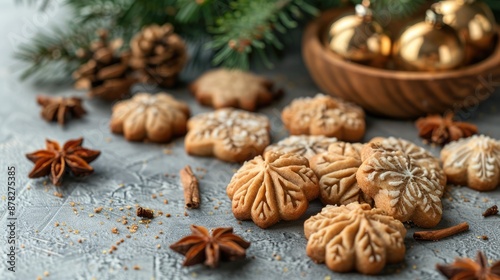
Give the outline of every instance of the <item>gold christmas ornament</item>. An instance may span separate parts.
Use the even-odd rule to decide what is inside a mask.
[[[443,16],[443,22],[448,25],[454,28],[465,41],[466,45],[466,62],[483,59],[489,55],[493,47],[493,42],[496,32],[496,25],[494,16],[490,8],[486,4],[481,1],[471,0],[446,0],[433,4],[432,9]]]
[[[464,64],[465,56],[465,44],[456,31],[451,27],[443,23],[442,16],[431,10],[427,10],[425,21],[417,23],[407,28],[400,36],[394,45],[393,55],[396,63],[400,69],[414,71],[444,71],[458,68]]]
[[[372,11],[369,7],[369,1],[363,1],[363,4],[356,5],[355,10],[355,14],[342,17],[333,22],[330,27],[327,34],[327,43],[329,48],[336,54],[347,60],[371,66],[383,67],[391,53],[392,43],[390,37],[385,34],[382,26],[373,20]]]

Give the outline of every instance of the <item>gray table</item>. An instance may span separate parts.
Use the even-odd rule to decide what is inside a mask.
[[[29,23],[35,19],[35,9],[17,7],[10,1],[3,1],[0,5],[0,82],[0,182],[2,186],[0,195],[1,247],[0,279],[35,279],[48,271],[50,279],[216,279],[237,277],[243,279],[328,279],[369,279],[359,274],[335,274],[322,265],[317,265],[306,256],[302,224],[306,218],[319,212],[322,206],[315,200],[301,220],[280,223],[264,231],[248,221],[240,223],[232,216],[230,202],[225,193],[225,188],[238,165],[224,163],[215,159],[190,157],[183,152],[183,139],[177,139],[169,145],[162,145],[126,142],[121,136],[111,134],[108,128],[110,105],[94,99],[84,102],[89,114],[84,119],[71,121],[65,129],[39,119],[39,108],[35,101],[35,94],[42,93],[61,95],[84,95],[67,87],[57,88],[42,87],[18,81],[14,70],[19,68],[11,55],[16,46],[9,40],[14,35],[29,36]],[[444,200],[444,215],[439,227],[450,226],[466,220],[472,228],[469,232],[437,242],[417,242],[412,239],[413,228],[409,230],[406,239],[407,253],[404,263],[388,267],[383,275],[376,278],[401,279],[441,279],[434,267],[436,263],[448,263],[458,256],[475,256],[477,250],[483,250],[491,259],[500,259],[500,245],[499,216],[483,220],[481,211],[494,204],[500,204],[500,189],[489,193],[479,193],[464,187],[452,187]],[[28,180],[27,175],[33,165],[23,155],[43,147],[45,138],[63,141],[80,136],[85,136],[85,146],[103,151],[101,157],[92,164],[96,171],[92,176],[80,179],[66,177],[62,189],[43,184],[46,180]],[[226,263],[214,270],[198,266],[187,268],[181,266],[183,257],[170,250],[169,245],[188,233],[190,223],[211,227],[229,226],[252,243],[245,261]],[[284,98],[261,110],[272,120],[272,135],[274,142],[287,136],[279,117],[281,108],[298,96],[314,95],[318,90],[308,75],[297,51],[285,57],[273,71],[263,71],[287,90]],[[7,237],[6,188],[8,166],[16,166],[17,261],[15,274],[7,271]],[[177,174],[180,168],[189,163],[194,168],[205,168],[209,173],[197,172],[201,177],[202,208],[185,212],[182,191]],[[497,91],[486,103],[465,112],[469,121],[476,123],[483,133],[500,139],[500,114],[498,107],[500,96]],[[423,145],[412,122],[369,117],[365,141],[376,136],[399,136]],[[120,208],[136,204],[169,213],[173,216],[156,218],[147,228],[141,224],[139,230],[128,239],[126,226],[116,220],[130,212],[129,224],[134,211]],[[194,114],[210,110],[195,103],[186,88],[170,91],[178,98],[189,103]],[[126,241],[112,254],[105,252],[122,237]],[[102,212],[91,217],[94,207],[105,207]],[[436,156],[440,149],[427,146]],[[110,233],[113,226],[118,228],[119,235]],[[53,195],[56,190],[63,194],[63,199]],[[482,235],[490,236],[488,241],[478,239]],[[136,264],[141,270],[132,270]],[[163,199],[168,199],[169,203],[165,205]]]

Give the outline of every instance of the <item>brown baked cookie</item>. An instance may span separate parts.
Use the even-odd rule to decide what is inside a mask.
[[[229,107],[239,108],[250,111],[255,111],[258,106],[269,104],[276,95],[273,91],[273,82],[263,77],[239,70],[218,69],[207,72],[197,79],[190,87],[196,98],[202,104],[211,106],[217,109]]]
[[[313,157],[310,161],[311,167],[319,178],[320,198],[323,204],[342,205],[346,205],[353,202],[367,203],[372,204],[373,200],[368,196],[364,194],[358,186],[356,178],[356,173],[361,163],[360,152],[364,144],[357,143],[353,144],[342,142],[338,142],[330,145],[328,152],[321,153]]]
[[[380,151],[400,151],[407,155],[409,155],[414,159],[419,161],[421,160],[425,162],[430,160],[434,162],[439,165],[439,160],[430,153],[423,148],[418,146],[410,141],[400,138],[390,137],[386,138],[382,137],[375,137],[366,144],[363,148],[361,152],[361,159],[364,161],[373,154]]]
[[[338,140],[335,138],[331,138],[323,136],[318,136],[300,135],[298,136],[290,136],[274,144],[267,147],[265,152],[270,151],[285,153],[292,153],[306,157],[309,160],[317,154],[327,151],[330,144],[334,143]]]
[[[305,221],[304,226],[305,236],[308,240],[306,249],[307,255],[317,263],[326,263],[327,267],[336,272],[343,272],[358,271],[364,274],[372,275],[380,273],[386,264],[397,263],[404,260],[406,250],[404,243],[406,232],[404,225],[399,221],[388,215],[381,209],[372,208],[367,204],[360,204],[356,202],[343,206],[327,206],[318,214]]]
[[[444,147],[441,153],[441,158],[444,164],[444,171],[449,181],[455,184],[464,185],[479,191],[490,191],[496,189],[500,183],[500,141],[491,138],[483,135],[478,135],[452,142]]]
[[[410,220],[420,227],[429,228],[436,226],[442,218],[442,208],[441,199],[446,182],[446,178],[442,169],[431,160],[417,160],[409,154],[399,151],[380,150],[368,157],[359,168],[356,176],[358,184],[363,192],[374,199],[376,207],[384,210],[390,215],[403,222]]]
[[[126,139],[132,141],[139,141],[146,140],[154,142],[168,142],[174,137],[186,134],[186,124],[190,114],[189,106],[183,102],[177,101],[170,95],[163,93],[154,94],[144,93],[140,93],[135,95],[130,99],[118,102],[112,107],[112,114],[110,122],[110,128],[113,133],[123,134]]]
[[[316,176],[309,166],[308,160],[304,157],[290,153],[285,154],[268,151],[263,156],[258,156],[247,162],[235,173],[227,187],[227,193],[232,202],[233,215],[239,220],[251,220],[261,228],[267,228],[282,220],[295,220],[301,217],[307,209],[310,201],[318,197],[318,181]]]
[[[264,115],[233,109],[220,109],[213,112],[200,114],[189,119],[188,124],[188,132],[185,138],[185,149],[188,154],[200,156],[214,156],[222,160],[230,162],[242,162],[262,153],[264,149],[270,144],[270,138],[269,134],[270,126],[268,118]]]
[[[306,134],[307,135],[323,135],[329,137],[335,137],[343,141],[360,141],[364,135],[365,131],[365,115],[363,109],[356,105],[331,97],[319,94],[315,98],[308,97],[295,99],[291,104],[284,108],[281,115],[283,123],[292,135]]]

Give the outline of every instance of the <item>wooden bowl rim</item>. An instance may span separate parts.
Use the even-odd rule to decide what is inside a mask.
[[[314,49],[318,49],[325,55],[321,56],[329,61],[332,65],[336,65],[348,71],[356,72],[365,75],[382,78],[412,80],[430,80],[451,79],[474,75],[488,71],[496,67],[500,67],[500,26],[497,26],[497,37],[499,39],[491,55],[482,61],[466,67],[448,71],[440,72],[426,72],[406,71],[390,70],[381,68],[377,68],[356,63],[344,60],[336,56],[324,47],[319,36],[319,32],[325,25],[331,23],[331,15],[336,11],[339,15],[345,12],[345,9],[337,9],[323,12],[321,15],[309,23],[304,32],[303,42],[310,47]]]

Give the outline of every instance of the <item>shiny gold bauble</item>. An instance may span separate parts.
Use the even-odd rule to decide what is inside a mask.
[[[428,9],[426,20],[415,24],[409,27],[400,35],[399,39],[395,42],[393,54],[394,59],[398,67],[403,70],[418,71],[444,71],[458,68],[464,64],[465,56],[465,44],[456,31],[451,27],[442,23],[441,16]]]
[[[385,34],[383,29],[380,24],[373,20],[371,12],[368,7],[361,5],[356,5],[356,14],[344,16],[338,19],[331,24],[327,34],[327,39],[328,46],[333,52],[346,60],[371,66],[382,67],[390,56],[392,44],[390,37]]]
[[[494,16],[490,8],[484,2],[473,0],[445,0],[434,4],[431,8],[443,16],[443,22],[448,25],[454,28],[465,41],[466,45],[466,61],[469,62],[488,56],[493,46],[493,42],[496,32],[496,24]]]

